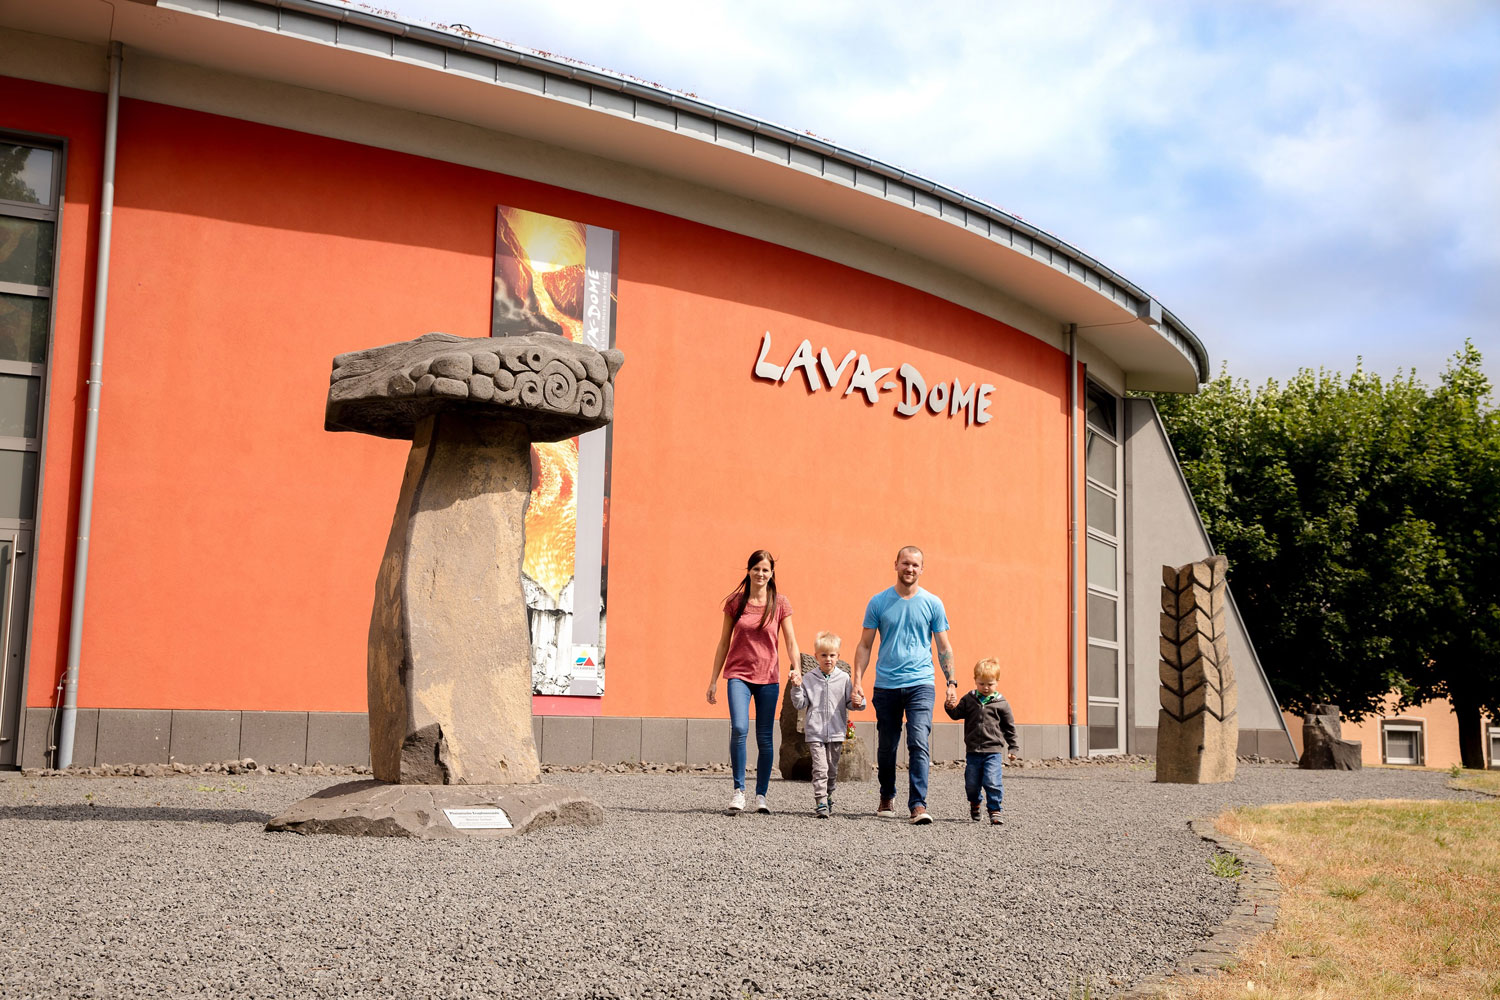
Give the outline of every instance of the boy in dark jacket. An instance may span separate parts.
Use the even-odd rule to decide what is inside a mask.
[[[960,699],[950,692],[944,707],[950,718],[964,720],[966,752],[965,785],[970,805],[970,819],[978,822],[981,816],[980,797],[982,789],[987,800],[989,818],[992,825],[1002,825],[1002,761],[1007,749],[1012,760],[1016,759],[1018,746],[1013,715],[1009,704],[996,689],[1000,666],[998,659],[986,658],[974,667],[975,689]]]

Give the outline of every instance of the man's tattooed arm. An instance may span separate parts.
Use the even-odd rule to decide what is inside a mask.
[[[953,667],[953,654],[951,650],[942,650],[939,654],[939,662],[945,677],[948,684],[954,684]]]

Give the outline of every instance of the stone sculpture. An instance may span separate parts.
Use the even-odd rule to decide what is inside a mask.
[[[1299,768],[1307,769],[1362,770],[1362,742],[1342,740],[1340,711],[1337,705],[1319,704],[1303,719],[1303,750],[1299,762]]]
[[[1216,783],[1234,780],[1238,739],[1237,690],[1228,648],[1227,621],[1227,558],[1219,555],[1177,568],[1163,566],[1160,660],[1160,704],[1157,743],[1157,782]]]
[[[513,786],[539,782],[540,768],[532,734],[530,637],[521,580],[525,512],[531,488],[530,442],[562,439],[604,426],[612,419],[613,380],[624,360],[619,351],[598,351],[553,334],[476,339],[431,332],[419,339],[336,356],[327,401],[325,428],[412,441],[391,531],[378,574],[369,635],[368,682],[371,759],[376,782],[352,783],[349,800],[326,794],[304,802],[318,817],[292,811],[272,822],[272,829],[435,836],[425,814],[450,799],[467,809],[476,806],[473,789],[415,798],[393,794],[386,784],[434,786]],[[562,792],[551,798],[538,789],[513,799],[534,823],[602,820],[598,806]],[[348,816],[347,831],[330,828],[329,816]],[[424,813],[419,822],[396,815],[404,808]]]
[[[784,693],[779,720],[781,739],[779,754],[779,769],[784,780],[811,782],[811,757],[801,728],[805,711],[800,711],[793,705],[790,697]],[[836,777],[838,782],[855,782],[869,780],[870,762],[866,746],[856,735],[845,740]],[[816,659],[812,655],[803,653],[800,660],[802,673],[807,674],[819,669]],[[850,675],[851,665],[839,659],[837,668]]]

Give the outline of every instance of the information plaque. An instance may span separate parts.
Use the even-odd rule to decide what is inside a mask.
[[[452,826],[456,829],[510,829],[512,825],[506,813],[498,807],[472,807],[470,808],[446,808],[442,810]]]

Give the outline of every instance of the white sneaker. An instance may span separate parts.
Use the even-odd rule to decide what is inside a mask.
[[[766,796],[762,795],[757,795],[755,800],[756,812],[762,814],[770,814],[771,811],[767,803]]]
[[[745,807],[745,792],[741,789],[736,789],[732,795],[728,809],[729,813],[740,813]]]

